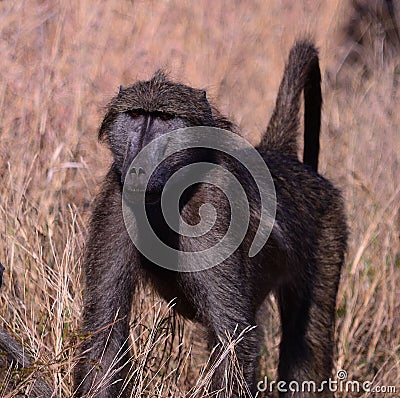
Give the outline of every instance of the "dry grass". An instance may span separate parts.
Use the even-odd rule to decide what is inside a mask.
[[[395,385],[400,392],[400,274],[399,245],[400,161],[399,68],[390,60],[383,62],[378,46],[365,59],[377,71],[361,78],[363,68],[341,66],[346,54],[339,31],[350,8],[344,1],[246,1],[195,2],[174,0],[126,2],[111,0],[90,2],[12,1],[0,3],[0,178],[1,186],[0,221],[0,260],[6,266],[5,283],[1,291],[0,315],[3,325],[28,347],[37,361],[35,367],[22,374],[4,374],[5,382],[0,385],[0,397],[11,397],[26,393],[32,371],[41,370],[62,396],[71,396],[73,354],[80,337],[76,333],[81,313],[81,256],[90,204],[111,158],[96,142],[96,131],[102,116],[102,108],[121,84],[127,85],[139,78],[147,78],[159,67],[170,69],[172,76],[192,85],[208,88],[219,107],[239,123],[246,138],[256,142],[271,112],[285,59],[294,38],[300,34],[313,33],[320,48],[324,78],[324,106],[321,164],[321,171],[343,189],[351,232],[349,251],[338,298],[337,367],[346,369],[351,379],[372,380],[379,385]],[[201,331],[196,327],[173,318],[167,306],[143,288],[135,304],[132,334],[135,372],[132,381],[137,388],[135,396],[196,396],[207,375],[204,368],[208,360]],[[279,330],[275,304],[271,301],[266,309],[266,346],[262,359],[261,374],[274,378],[276,373]],[[326,71],[339,82],[336,86],[327,82]],[[397,396],[393,394],[366,394],[357,396]],[[20,384],[9,389],[19,376]]]

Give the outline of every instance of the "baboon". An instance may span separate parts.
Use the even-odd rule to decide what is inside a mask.
[[[311,41],[297,41],[290,52],[271,119],[257,149],[268,166],[275,185],[277,201],[276,220],[268,241],[256,257],[248,258],[249,247],[259,221],[257,211],[252,212],[247,234],[241,245],[227,260],[212,268],[197,272],[175,272],[152,263],[137,250],[128,235],[122,215],[122,189],[130,163],[139,151],[158,136],[183,127],[196,126],[210,126],[235,131],[235,125],[210,105],[205,92],[169,80],[163,72],[158,72],[148,81],[140,81],[121,91],[110,103],[99,131],[99,139],[107,143],[113,155],[113,163],[106,176],[94,206],[84,260],[83,320],[82,331],[91,336],[83,344],[75,371],[75,389],[78,397],[84,397],[90,390],[97,398],[124,396],[127,390],[121,391],[129,360],[128,339],[131,306],[139,277],[151,283],[155,290],[168,301],[175,299],[175,310],[186,318],[199,322],[207,328],[211,347],[258,323],[257,311],[268,294],[275,293],[279,304],[282,332],[278,372],[280,381],[312,380],[317,383],[330,377],[332,370],[333,342],[336,296],[346,245],[346,225],[342,199],[339,191],[317,173],[321,104],[320,71],[317,51]],[[164,225],[158,199],[171,170],[205,159],[233,170],[243,186],[252,187],[253,181],[233,160],[211,151],[185,151],[178,159],[163,161],[145,189],[151,199],[146,205],[153,227],[166,243],[183,251],[191,251],[204,243],[179,235]],[[235,347],[235,354],[249,390],[242,390],[233,379],[228,393],[223,392],[227,361],[221,363],[212,377],[211,387],[213,391],[221,390],[218,396],[248,396],[256,392],[258,364],[262,334],[259,327],[252,328]],[[200,204],[211,203],[217,210],[217,226],[209,231],[208,242],[217,241],[229,222],[229,207],[222,193],[214,186],[200,183],[188,191],[180,207],[183,219],[197,224]],[[304,91],[304,160],[299,162],[297,139],[299,127],[300,98]],[[256,208],[260,198],[247,188],[248,201]],[[326,391],[318,396],[333,397],[332,393]],[[280,392],[282,397],[294,396],[289,392]],[[297,393],[296,397],[314,395]]]

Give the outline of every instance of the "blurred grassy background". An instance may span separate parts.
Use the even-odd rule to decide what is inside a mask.
[[[190,1],[186,0],[142,1],[18,1],[0,2],[0,261],[6,266],[5,281],[0,298],[0,322],[31,350],[37,360],[35,367],[23,375],[3,374],[0,397],[10,397],[25,394],[35,371],[44,372],[62,397],[72,395],[71,369],[74,364],[73,349],[80,340],[76,333],[81,313],[80,275],[81,256],[90,204],[111,159],[108,151],[97,143],[97,130],[107,102],[117,91],[120,84],[126,86],[138,79],[149,78],[158,67],[168,69],[172,77],[192,86],[206,88],[217,106],[239,124],[245,137],[256,143],[271,114],[288,50],[297,36],[311,35],[320,49],[324,101],[320,171],[342,189],[346,200],[351,236],[338,301],[337,348],[336,369],[343,368],[353,380],[371,380],[377,385],[395,385],[400,392],[400,338],[399,181],[400,124],[399,107],[400,54],[393,22],[383,10],[383,1],[358,1],[361,7],[355,7],[349,0],[311,1]],[[208,359],[200,328],[173,318],[166,305],[150,292],[142,290],[135,303],[132,333],[135,368],[140,369],[134,378],[135,396],[190,396]],[[262,358],[261,374],[274,378],[276,373],[279,327],[275,303],[272,298],[266,307],[266,346]],[[173,348],[163,360],[163,351],[171,345],[172,334],[176,340]],[[391,394],[360,394],[354,396],[398,396]]]

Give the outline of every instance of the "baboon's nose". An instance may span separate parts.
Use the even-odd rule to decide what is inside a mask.
[[[128,171],[128,172],[124,181],[124,184],[129,190],[134,191],[143,191],[145,187],[146,183],[145,179],[146,177],[146,173],[144,168],[140,167],[131,167]]]
[[[140,167],[138,169],[134,167],[132,167],[130,171],[131,176],[132,175],[136,175],[139,176],[143,174],[146,174],[144,169]]]

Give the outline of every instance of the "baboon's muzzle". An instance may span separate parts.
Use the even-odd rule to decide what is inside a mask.
[[[162,181],[157,171],[152,175],[150,179],[147,171],[148,169],[151,174],[153,170],[149,169],[148,164],[147,167],[130,167],[126,174],[125,179],[123,183],[125,196],[128,195],[130,201],[135,202],[143,199],[148,203],[158,202],[161,198],[162,188]]]

